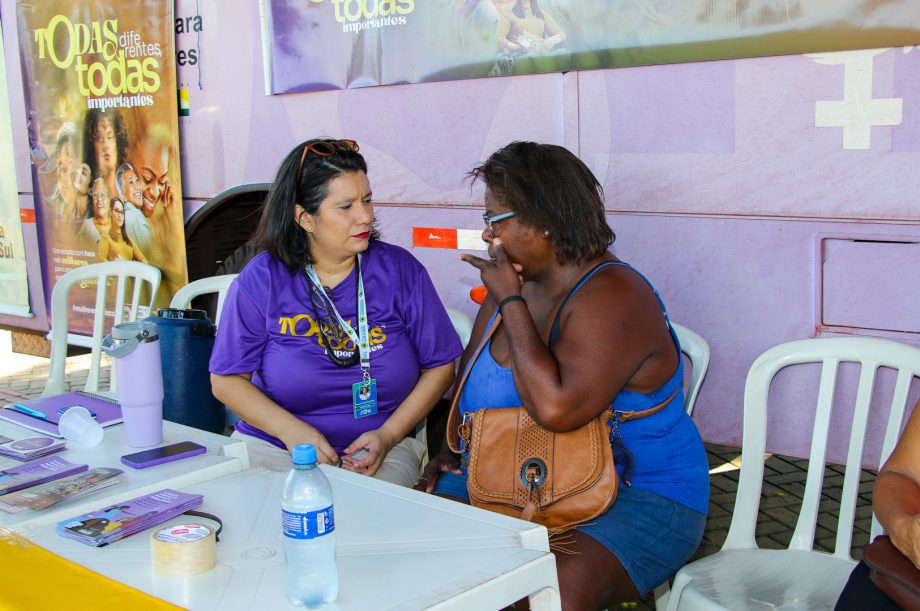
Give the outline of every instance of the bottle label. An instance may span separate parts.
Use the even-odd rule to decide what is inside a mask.
[[[295,539],[314,539],[332,533],[335,527],[333,509],[331,505],[325,509],[303,513],[288,512],[282,509],[282,528],[284,536]]]

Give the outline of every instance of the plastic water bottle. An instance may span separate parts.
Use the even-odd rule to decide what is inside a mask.
[[[335,540],[332,490],[328,480],[316,464],[316,450],[313,445],[302,444],[294,446],[292,454],[293,467],[285,482],[282,501],[282,525],[286,561],[287,593],[289,601],[292,605],[313,608],[336,601],[338,592],[338,576],[335,559]]]

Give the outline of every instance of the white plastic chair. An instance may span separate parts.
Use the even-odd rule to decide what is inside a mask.
[[[201,295],[212,293],[218,293],[214,324],[218,325],[221,316],[223,305],[227,290],[238,274],[227,274],[203,278],[194,281],[179,289],[174,295],[169,307],[182,309],[187,308],[192,300]]]
[[[691,414],[702,383],[707,373],[710,360],[710,347],[704,338],[694,331],[673,321],[670,322],[679,340],[682,352],[687,355],[690,365],[690,376],[685,395],[685,407],[687,414]],[[670,592],[669,584],[667,581],[655,588],[654,593],[657,611],[664,611],[668,604]]]
[[[671,320],[672,326],[679,339],[682,352],[687,355],[690,363],[690,379],[685,395],[685,407],[688,415],[691,415],[702,384],[708,370],[710,359],[710,347],[706,340],[696,332]]]
[[[668,610],[721,609],[832,609],[855,564],[850,552],[864,443],[877,369],[884,367],[898,371],[879,463],[886,461],[901,431],[912,379],[920,374],[920,349],[894,341],[863,337],[838,337],[791,341],[767,350],[751,366],[745,386],[742,462],[735,506],[729,532],[720,552],[686,565],[675,575]],[[822,364],[806,484],[799,516],[788,549],[779,550],[759,549],[754,538],[760,502],[766,446],[767,405],[771,382],[778,371],[786,367],[806,363]],[[834,553],[813,550],[822,487],[838,365],[843,362],[861,364],[851,427]],[[879,523],[873,517],[871,538],[880,533]],[[885,418],[884,409],[873,417]]]
[[[464,348],[467,346],[471,335],[473,323],[472,319],[466,314],[452,307],[445,307],[456,332],[460,339]],[[417,425],[415,433],[416,438],[425,444],[425,450],[421,464],[422,469],[427,464],[429,457],[427,438],[427,417]]]
[[[134,261],[112,261],[92,264],[71,270],[58,279],[53,288],[51,302],[51,355],[48,379],[42,397],[64,392],[64,379],[68,340],[69,295],[73,287],[87,281],[96,281],[96,298],[91,341],[91,362],[84,390],[88,392],[99,392],[100,347],[102,339],[107,332],[105,316],[109,278],[117,278],[113,325],[150,315],[161,278],[160,270],[148,264]],[[133,280],[133,289],[129,304],[129,312],[125,311],[127,285],[129,280]],[[149,301],[143,304],[140,299],[142,287],[145,283],[149,286]],[[114,376],[110,376],[109,393],[116,391]]]
[[[445,307],[452,324],[460,339],[464,348],[466,347],[470,339],[472,331],[473,323],[472,319],[466,314],[461,311],[451,307]]]

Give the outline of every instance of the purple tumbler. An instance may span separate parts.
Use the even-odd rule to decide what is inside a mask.
[[[122,409],[126,442],[129,447],[146,447],[163,443],[163,403],[164,393],[158,329],[155,323],[147,321],[120,323],[112,328],[112,333],[104,338],[102,348],[113,360],[117,397]]]

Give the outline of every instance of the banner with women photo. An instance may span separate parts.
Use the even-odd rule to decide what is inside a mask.
[[[173,3],[160,0],[20,0],[17,4],[18,27],[32,153],[34,188],[46,296],[48,300],[55,281],[72,268],[102,261],[131,260],[146,262],[158,267],[164,275],[155,305],[163,307],[187,280],[178,145]],[[90,333],[96,286],[83,286],[74,293],[71,302],[71,330]]]
[[[21,222],[19,200],[14,162],[11,120],[9,108],[3,44],[0,44],[0,313],[26,317],[30,315],[27,273]],[[2,32],[0,32],[0,42],[2,42]]]
[[[263,11],[263,45],[266,51],[266,78],[271,93],[336,89],[510,75],[789,54],[915,45],[920,44],[920,4],[913,0],[837,0],[831,3],[812,0],[621,0],[615,1],[575,0],[261,0],[267,9]]]

